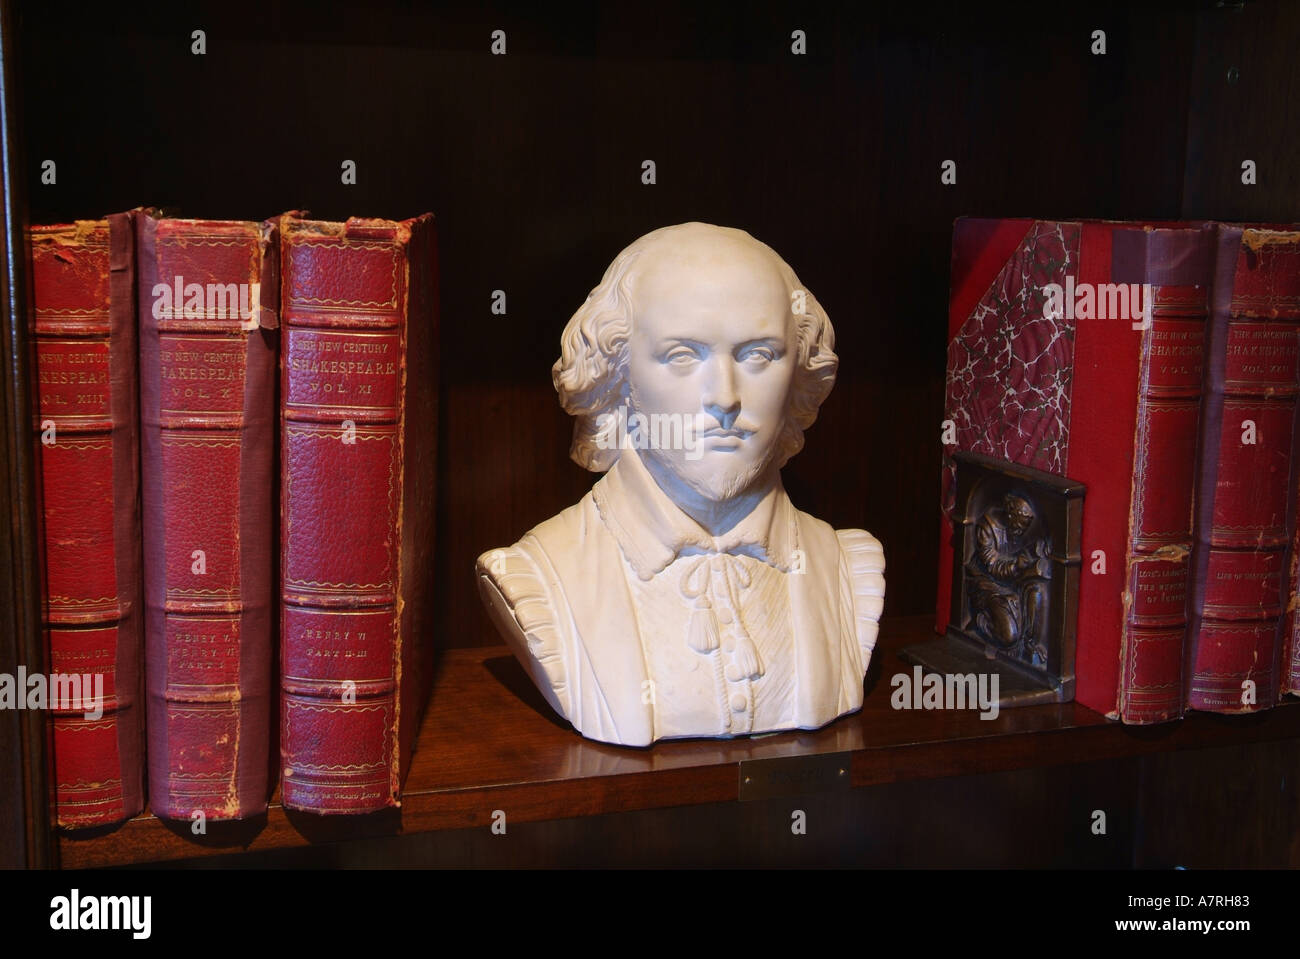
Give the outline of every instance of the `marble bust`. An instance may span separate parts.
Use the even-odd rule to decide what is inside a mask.
[[[819,726],[862,706],[864,676],[875,641],[884,593],[883,547],[865,530],[837,530],[794,507],[782,486],[779,469],[798,451],[835,379],[834,328],[816,300],[774,250],[738,229],[689,222],[652,231],[623,250],[565,328],[552,378],[564,410],[576,417],[571,457],[582,466],[605,474],[578,503],[535,527],[511,547],[486,551],[476,563],[480,593],[492,619],[551,706],[589,739],[638,747],[667,738],[732,736]]]

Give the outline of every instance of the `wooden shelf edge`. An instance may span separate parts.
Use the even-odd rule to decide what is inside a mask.
[[[753,739],[662,743],[648,750],[629,750],[586,741],[529,700],[526,689],[502,676],[512,662],[504,647],[453,650],[445,656],[423,726],[401,808],[365,817],[323,817],[289,812],[273,800],[263,821],[221,825],[205,837],[191,837],[188,823],[164,823],[147,812],[93,839],[60,832],[58,842],[61,865],[69,869],[150,863],[454,829],[490,827],[494,810],[506,810],[509,823],[529,822],[738,800],[740,762],[850,752],[850,783],[855,787],[1138,757],[1162,752],[1300,738],[1300,701],[1246,716],[1191,715],[1178,722],[1148,727],[1122,726],[1073,703],[1005,710],[999,719],[891,711],[886,673],[908,669],[895,655],[896,648],[926,635],[928,616],[886,622],[862,711],[820,730]],[[482,715],[498,717],[494,725],[482,726]]]

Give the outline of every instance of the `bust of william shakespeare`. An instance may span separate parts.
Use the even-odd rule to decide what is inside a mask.
[[[535,527],[509,548],[489,550],[476,563],[480,593],[492,619],[548,702],[585,737],[639,747],[666,738],[732,736],[821,725],[861,707],[865,677],[885,593],[883,547],[863,530],[837,530],[793,506],[778,471],[797,450],[833,384],[838,363],[830,319],[784,261],[769,247],[738,229],[689,222],[652,231],[621,252],[565,328],[553,378],[562,406],[577,419],[570,456],[583,467],[605,474],[578,503]]]

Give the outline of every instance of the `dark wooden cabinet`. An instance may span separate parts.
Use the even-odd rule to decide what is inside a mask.
[[[916,865],[1300,865],[1300,704],[1249,717],[1197,716],[1149,730],[1118,727],[1074,704],[1009,711],[996,720],[891,710],[887,701],[897,645],[924,632],[934,604],[950,229],[956,215],[1300,221],[1300,130],[1293,121],[1300,8],[1288,2],[1081,5],[1045,14],[1040,5],[705,4],[419,5],[274,0],[143,12],[95,6],[71,16],[40,2],[3,4],[4,442],[0,449],[0,672],[41,661],[30,357],[21,230],[25,224],[92,217],[150,202],[198,217],[259,219],[295,207],[321,217],[438,215],[443,284],[437,523],[439,679],[401,812],[362,820],[308,821],[273,806],[264,821],[200,839],[146,816],[88,838],[51,831],[43,718],[0,710],[0,865],[83,866],[183,860],[194,864],[765,863]],[[473,559],[579,499],[594,478],[567,460],[570,427],[549,381],[560,330],[617,250],[651,228],[692,219],[742,227],[779,250],[815,292],[836,326],[840,379],[784,479],[795,504],[841,528],[869,528],[887,549],[887,617],[864,711],[816,733],[622,750],[583,741],[548,711],[504,651],[481,608],[472,580]],[[789,795],[749,799],[744,771],[804,785]],[[786,841],[793,807],[817,822],[802,845]],[[500,808],[517,843],[492,846],[491,822]],[[824,756],[842,757],[847,785],[825,779]],[[1097,809],[1109,814],[1104,838],[1089,829]],[[494,30],[505,31],[505,55],[490,52]],[[946,160],[956,163],[956,184],[940,182]],[[341,182],[345,160],[356,163],[356,183]],[[496,290],[506,293],[506,314],[491,312]],[[42,182],[43,161],[55,161],[56,182]],[[1255,184],[1241,182],[1246,160],[1255,162]]]

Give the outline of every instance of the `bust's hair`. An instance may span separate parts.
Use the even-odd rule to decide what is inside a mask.
[[[612,413],[628,399],[628,344],[636,309],[635,295],[636,263],[647,250],[673,230],[711,230],[737,234],[769,253],[778,269],[793,308],[794,291],[803,291],[804,312],[796,314],[796,362],[785,421],[774,458],[778,468],[803,447],[803,432],[815,421],[820,407],[834,384],[838,362],[834,349],[834,332],[830,319],[811,292],[804,287],[788,264],[772,249],[741,230],[695,223],[660,228],[639,238],[617,255],[596,287],[570,319],[561,337],[561,356],[552,367],[552,378],[563,409],[576,418],[570,456],[576,463],[595,472],[611,469],[621,452],[612,440],[602,444],[599,425],[603,414]],[[607,432],[617,428],[617,416],[608,416],[604,425]]]

